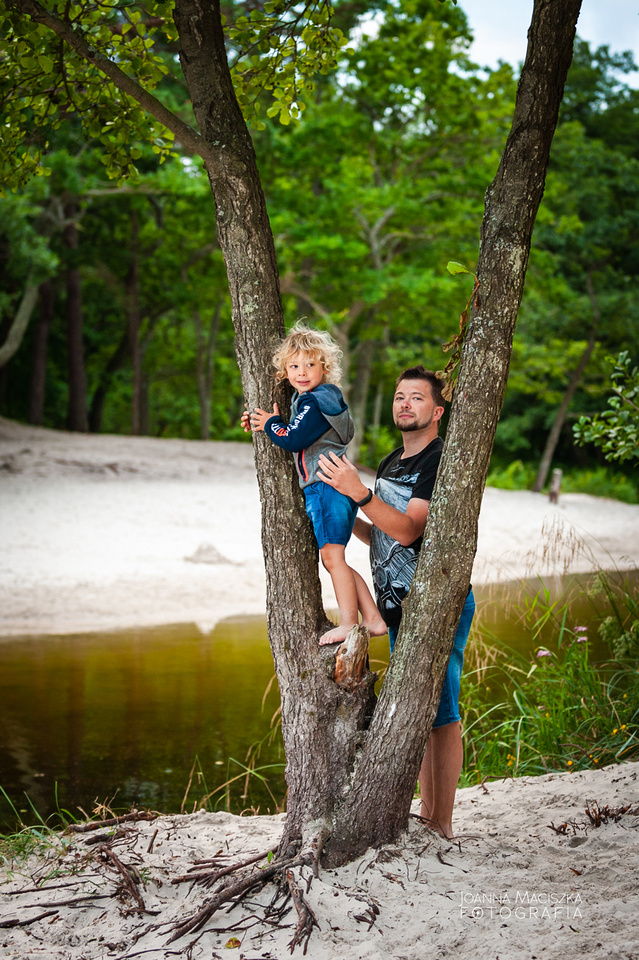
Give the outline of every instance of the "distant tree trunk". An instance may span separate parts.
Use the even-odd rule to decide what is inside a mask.
[[[94,433],[99,433],[101,429],[104,404],[113,375],[123,364],[129,353],[129,336],[127,330],[122,336],[116,348],[100,376],[98,383],[92,398],[89,413],[89,430]]]
[[[350,408],[354,423],[355,431],[353,439],[349,447],[349,458],[355,461],[359,460],[366,424],[366,409],[375,352],[378,347],[378,341],[367,339],[359,342],[356,353],[357,358],[355,379],[351,389],[350,402]]]
[[[213,381],[215,350],[216,343],[219,330],[222,302],[218,302],[211,317],[208,331],[206,335],[199,310],[194,310],[194,317],[196,328],[198,345],[197,358],[197,378],[200,415],[200,431],[201,439],[206,440],[210,439],[211,427],[211,394]]]
[[[125,282],[125,306],[130,355],[132,359],[133,379],[133,388],[131,422],[131,435],[138,435],[142,432],[141,427],[142,361],[139,336],[141,318],[140,313],[139,290],[139,255],[138,246],[139,226],[137,210],[133,209],[131,215],[130,267]]]
[[[69,252],[69,261],[66,273],[67,308],[67,349],[68,371],[68,402],[67,425],[69,430],[84,432],[88,430],[86,378],[84,358],[82,301],[80,272],[77,263],[78,233],[76,220],[79,210],[77,202],[73,201],[65,204],[64,214],[67,222],[64,231],[64,244]]]
[[[546,442],[533,488],[534,492],[541,492],[547,477],[571,401],[596,345],[598,328],[600,321],[600,313],[590,271],[587,276],[586,283],[593,311],[593,323],[588,341],[580,359],[570,378],[568,386],[556,414]]]
[[[38,299],[38,285],[33,280],[31,275],[26,282],[25,290],[13,320],[9,324],[0,349],[0,369],[5,366],[18,350]]]
[[[380,426],[381,422],[382,407],[384,398],[384,386],[383,377],[380,376],[376,387],[373,411],[373,416],[371,426],[373,430],[378,430]],[[389,328],[387,324],[384,327],[380,354],[378,358],[381,367],[385,360],[387,348],[389,343]]]
[[[49,279],[40,284],[39,290],[40,302],[40,308],[38,321],[34,334],[30,391],[29,413],[28,420],[32,424],[41,425],[43,420],[45,395],[48,342],[50,329],[53,317],[54,301],[53,282]]]

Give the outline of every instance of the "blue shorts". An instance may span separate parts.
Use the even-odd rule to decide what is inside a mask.
[[[305,498],[306,512],[312,523],[318,546],[321,548],[327,544],[340,544],[345,546],[350,539],[358,509],[353,500],[346,496],[339,493],[327,483],[319,481],[305,487],[303,491]]]
[[[454,639],[454,643],[444,680],[441,697],[437,713],[432,728],[443,726],[460,720],[459,705],[460,679],[464,661],[464,653],[475,610],[475,603],[472,589],[467,596]],[[389,627],[389,634],[390,646],[392,655],[399,627]]]

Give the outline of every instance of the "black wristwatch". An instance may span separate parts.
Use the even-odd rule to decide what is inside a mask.
[[[366,496],[355,504],[358,508],[364,506],[370,502],[373,496],[372,490],[368,487],[368,492]]]

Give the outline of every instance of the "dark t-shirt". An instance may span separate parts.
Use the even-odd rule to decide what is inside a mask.
[[[378,608],[388,626],[398,626],[401,618],[401,604],[408,592],[415,571],[423,537],[419,537],[411,546],[403,546],[373,525],[371,534],[370,561]],[[431,500],[443,447],[443,440],[437,436],[419,454],[402,459],[403,448],[396,449],[383,460],[378,469],[375,487],[375,493],[380,499],[404,513],[412,497],[425,500]]]

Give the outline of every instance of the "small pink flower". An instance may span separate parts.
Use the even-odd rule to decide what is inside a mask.
[[[538,658],[544,657],[548,657],[552,656],[552,652],[544,648],[541,648],[537,651],[536,656]]]
[[[573,632],[578,633],[578,632],[587,633],[589,627],[585,626],[576,626],[573,628]]]

